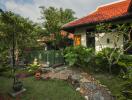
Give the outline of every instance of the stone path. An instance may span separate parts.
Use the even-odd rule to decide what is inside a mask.
[[[111,93],[107,87],[103,85],[100,84],[99,81],[95,80],[91,75],[89,75],[86,73],[76,70],[71,69],[66,67],[61,67],[54,69],[50,68],[50,70],[46,68],[42,70],[46,73],[42,74],[42,79],[58,79],[65,80],[69,82],[75,87],[76,91],[80,92],[85,98],[87,100],[114,100],[114,99],[111,95]]]

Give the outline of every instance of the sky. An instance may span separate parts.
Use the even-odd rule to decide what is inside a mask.
[[[82,18],[81,17],[85,16],[91,12],[96,10],[97,7],[105,4],[117,1],[120,1],[118,0],[0,0],[0,8],[1,8],[7,11],[11,11],[15,13],[19,14],[24,17],[29,19],[35,22],[41,22],[40,17],[41,17],[40,8],[38,7],[42,6],[47,7],[51,6],[59,8],[61,7],[65,9],[68,8],[72,9],[76,14],[74,15],[78,18]]]

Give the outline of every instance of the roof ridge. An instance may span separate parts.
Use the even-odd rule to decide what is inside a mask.
[[[99,6],[98,5],[97,10],[103,9],[105,7],[111,7],[109,6],[114,5],[120,3],[130,1],[128,0],[119,0],[114,2],[113,2]]]
[[[93,11],[85,16],[83,17],[70,22],[64,25],[63,27],[67,27],[81,25],[86,23],[90,23],[97,22],[110,19],[116,17],[122,16],[126,14],[130,11],[132,11],[132,0],[118,0],[118,1],[107,4],[100,6],[94,11]]]

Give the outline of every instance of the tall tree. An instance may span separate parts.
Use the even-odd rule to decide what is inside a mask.
[[[35,39],[36,33],[34,28],[35,26],[29,19],[25,18],[24,18],[18,15],[11,12],[3,12],[5,13],[1,13],[0,18],[0,38],[1,52],[6,51],[6,50],[11,52],[9,53],[11,54],[12,47],[13,41],[13,32],[15,35],[15,48],[16,46],[15,50],[16,60],[18,59],[19,51],[26,46],[33,45],[34,41],[35,43]],[[3,49],[5,50],[2,50]]]
[[[60,8],[60,9],[52,7],[47,8],[43,7],[40,7],[41,9],[42,18],[44,21],[43,25],[46,31],[46,33],[51,34],[55,34],[56,43],[57,43],[61,40],[60,31],[60,30],[62,26],[63,25],[77,18],[75,17],[74,16],[75,12],[71,9],[66,9]]]

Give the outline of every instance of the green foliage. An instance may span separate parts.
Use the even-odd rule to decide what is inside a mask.
[[[76,92],[72,85],[68,84],[66,81],[58,80],[49,80],[43,81],[45,80],[40,80],[38,81],[33,78],[35,77],[30,77],[26,78],[23,78],[25,79],[21,80],[28,91],[26,91],[26,93],[21,94],[19,97],[20,100],[85,100],[83,96],[80,95],[80,93]],[[2,94],[1,96],[6,100],[11,99],[15,100],[18,98],[13,98],[8,95],[8,93],[11,89],[12,85],[12,80],[14,79],[8,78],[0,77],[0,93]],[[61,96],[60,94],[61,92]]]
[[[0,54],[0,74],[2,74],[2,73],[11,69],[11,66],[9,66],[10,62],[9,63],[7,53],[8,51],[6,49],[5,51],[1,51]]]
[[[39,7],[41,8],[42,19],[44,19],[44,27],[47,31],[49,34],[54,33],[58,34],[60,32],[60,28],[63,27],[61,26],[75,19],[74,14],[76,13],[70,9],[64,9],[60,8],[60,9],[52,7],[47,8],[43,7]]]
[[[52,7],[46,8],[42,6],[41,8],[40,6],[41,10],[42,18],[44,21],[43,25],[45,29],[45,33],[49,34],[53,34],[55,35],[55,39],[54,43],[57,44],[61,41],[62,37],[60,34],[61,27],[65,24],[77,18],[74,17],[75,12],[71,9],[64,9],[60,8],[60,9]]]
[[[132,66],[130,67],[129,67],[127,71],[123,77],[125,79],[124,83],[122,87],[123,87],[122,92],[123,96],[128,100],[131,100],[132,98]]]
[[[113,64],[112,67],[112,74],[117,74],[117,75],[121,74],[123,79],[124,79],[124,80],[121,85],[120,88],[121,88],[119,92],[120,92],[120,93],[116,95],[118,99],[119,100],[131,100],[132,98],[132,56],[130,55],[124,55],[123,53],[120,57],[120,58],[116,63],[111,63]],[[109,63],[107,57],[108,56],[109,56],[113,50],[109,48],[106,48],[104,49],[97,54],[96,57],[95,61],[96,63],[96,69],[98,69],[98,71],[108,72],[109,68],[107,65],[109,65]],[[119,52],[116,51],[112,54],[114,55],[110,55],[113,56],[111,57],[113,62],[114,62],[119,55]],[[123,73],[120,73],[121,72]]]
[[[115,50],[115,51],[111,48],[103,48],[105,49],[101,49],[103,50],[99,52],[96,54],[96,57],[95,62],[97,70],[105,72],[109,72],[110,69],[109,68],[110,66],[108,65],[111,65],[111,70],[114,72],[112,73],[117,73],[117,75],[120,71],[120,68],[116,68],[119,67],[115,65],[117,65],[116,60],[119,54],[118,50]]]
[[[130,55],[123,55],[120,57],[120,61],[119,59],[118,65],[126,67],[132,66],[132,56]]]
[[[67,63],[69,63],[70,66],[74,66],[75,65],[80,67],[84,67],[88,65],[89,63],[89,67],[91,63],[92,65],[93,60],[92,60],[94,57],[94,50],[90,48],[88,48],[81,46],[77,46],[75,47],[67,47],[64,51],[64,56]]]
[[[12,51],[13,45],[12,47],[13,41],[13,33],[14,35],[15,45],[15,49],[18,50],[19,54],[17,55],[15,52],[16,56],[15,54],[16,57],[20,55],[21,55],[22,51],[25,47],[29,47],[35,45],[36,43],[36,36],[37,34],[36,29],[36,25],[28,19],[26,18],[24,18],[19,15],[12,13],[14,12],[10,12],[6,11],[8,12],[1,12],[0,15],[0,70],[3,70],[3,68],[6,69],[6,68],[10,63],[11,65],[11,57]],[[2,69],[1,68],[2,65]]]
[[[1,45],[3,44],[4,46],[6,43],[6,47],[9,48],[12,44],[13,39],[12,36],[13,38],[13,33],[15,34],[15,38],[16,46],[18,46],[18,48],[22,48],[24,46],[30,45],[34,42],[34,38],[36,34],[34,27],[35,27],[35,24],[28,19],[22,17],[18,15],[11,12],[5,12],[1,14],[0,19],[0,35],[1,33],[0,37]]]
[[[34,62],[31,64],[30,65],[27,70],[29,71],[27,72],[31,72],[29,73],[37,71],[39,69],[40,65],[39,63],[35,61],[36,62]]]
[[[105,72],[103,71],[108,72],[108,62],[105,56],[104,57],[102,53],[100,53],[96,55],[95,64],[96,71],[100,71],[103,72],[101,71]]]
[[[96,31],[99,32],[108,32],[106,33],[111,32],[116,32],[124,34],[127,34],[130,30],[131,32],[132,27],[132,23],[116,24],[110,23],[101,23],[97,25],[96,26]]]

